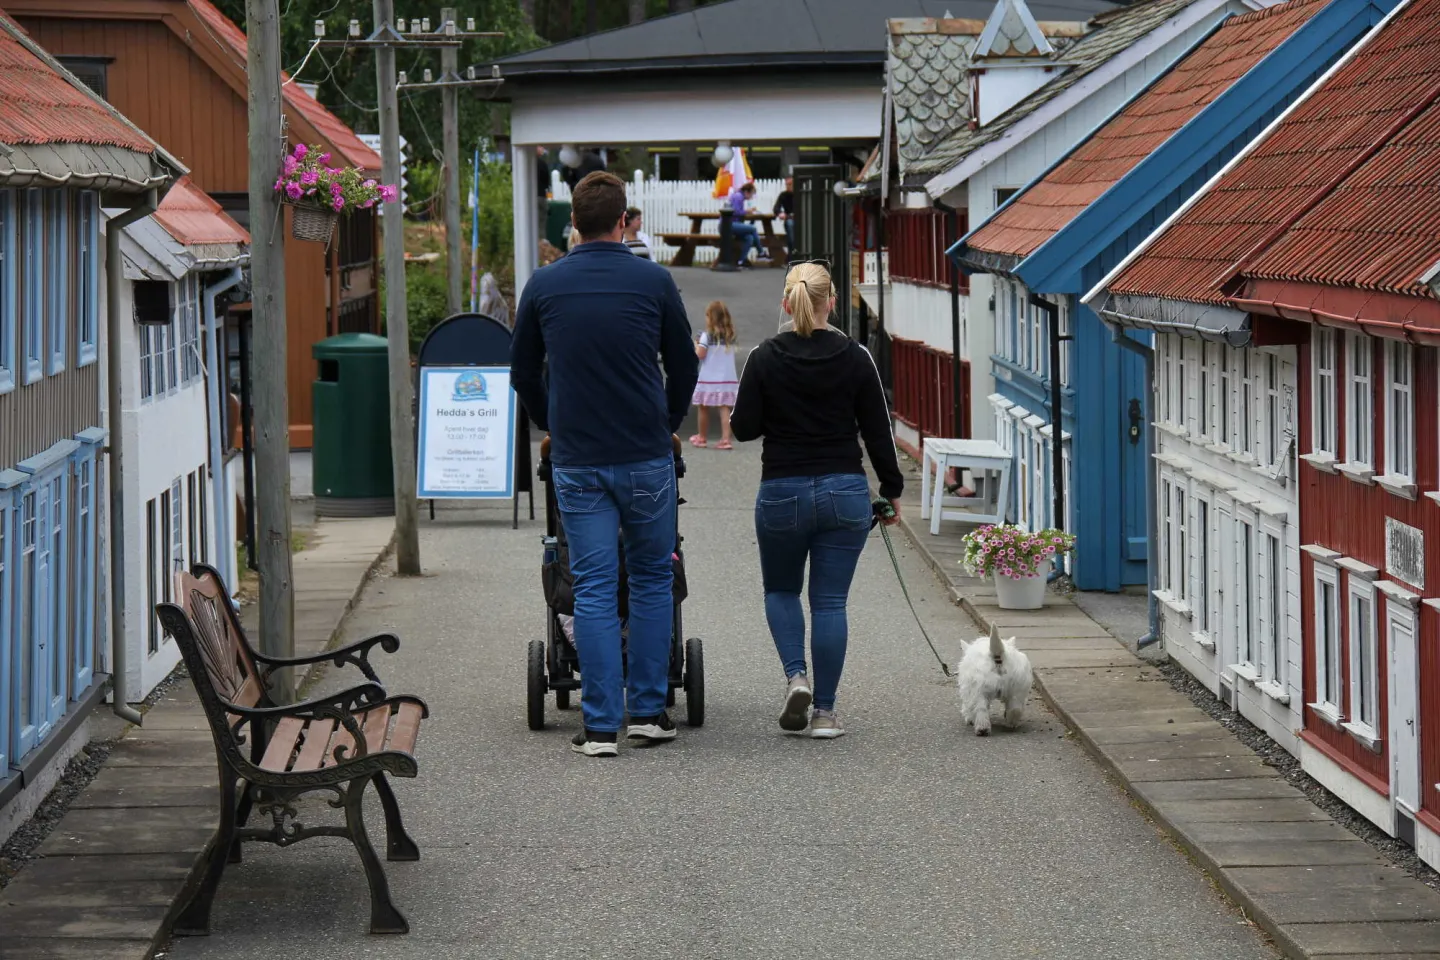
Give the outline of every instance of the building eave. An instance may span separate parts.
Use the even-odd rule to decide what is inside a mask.
[[[162,186],[184,171],[185,167],[171,168],[157,157],[121,147],[71,143],[50,144],[0,144],[0,185],[13,188],[36,187],[65,187],[131,194]]]
[[[1089,305],[1104,319],[1118,326],[1167,333],[1240,347],[1248,345],[1252,339],[1249,313],[1225,305],[1198,303],[1155,296],[1107,292],[1102,299]]]
[[[1440,346],[1440,300],[1418,294],[1383,290],[1371,290],[1283,279],[1247,278],[1231,302],[1248,311],[1300,322],[1362,331],[1377,336],[1408,341],[1427,346]]]

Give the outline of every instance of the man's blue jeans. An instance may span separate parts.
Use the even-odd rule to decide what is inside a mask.
[[[747,262],[749,252],[753,249],[757,254],[762,252],[758,229],[753,223],[733,222],[732,227],[732,237],[741,244],[736,262]]]
[[[618,604],[619,542],[623,536],[629,588],[628,705],[630,717],[652,717],[663,712],[667,695],[673,603],[673,556],[676,546],[676,484],[673,458],[668,456],[654,460],[613,466],[553,467],[553,481],[564,530],[568,539],[575,594],[575,639],[581,667],[583,724],[589,731],[618,732],[623,722],[627,705]]]
[[[783,221],[787,244],[787,253],[793,255],[794,251],[794,230],[795,224],[793,216],[787,216],[785,220]]]
[[[818,709],[833,710],[848,643],[846,607],[851,582],[870,530],[872,509],[865,475],[837,474],[814,477],[775,479],[761,483],[754,512],[768,624],[787,677],[806,670],[804,613],[800,599],[807,558],[810,566],[809,597],[811,615],[814,706]]]

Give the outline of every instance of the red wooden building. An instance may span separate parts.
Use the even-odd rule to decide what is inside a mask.
[[[193,181],[258,238],[272,227],[249,223],[248,211],[246,35],[208,0],[12,0],[3,6],[46,50],[190,167]],[[377,218],[372,211],[360,211],[344,219],[331,246],[288,240],[290,209],[286,207],[286,223],[274,228],[286,235],[286,297],[291,445],[300,449],[312,446],[312,384],[316,374],[310,346],[332,333],[379,331]],[[359,167],[378,175],[381,160],[350,129],[297,83],[284,85],[284,111],[290,141],[318,144],[334,155],[334,162]]]
[[[1265,228],[1232,270],[1231,303],[1259,317],[1298,328],[1301,586],[1304,651],[1304,748],[1307,770],[1385,831],[1411,842],[1430,864],[1440,864],[1440,552],[1440,512],[1440,299],[1420,280],[1437,259],[1440,216],[1440,0],[1412,0],[1345,62],[1271,135],[1245,186],[1263,200]]]

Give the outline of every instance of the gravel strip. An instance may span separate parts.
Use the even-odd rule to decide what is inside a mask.
[[[1243,743],[1258,754],[1266,765],[1276,769],[1284,779],[1340,824],[1380,852],[1396,866],[1434,889],[1440,890],[1440,874],[1421,860],[1411,848],[1383,832],[1304,772],[1299,760],[1238,713],[1216,698],[1215,694],[1173,661],[1165,660],[1156,664],[1171,686],[1188,697],[1195,706],[1223,725]]]
[[[35,852],[62,819],[71,803],[89,784],[103,767],[117,740],[92,739],[67,764],[65,771],[31,818],[18,828],[0,849],[0,889],[4,889],[19,873],[24,866],[36,858]],[[182,664],[153,690],[139,708],[143,714],[173,687],[189,679]],[[100,703],[95,709],[106,709],[106,705]]]

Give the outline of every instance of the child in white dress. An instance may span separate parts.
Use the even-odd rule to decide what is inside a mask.
[[[698,339],[696,349],[701,363],[698,381],[691,402],[698,407],[698,433],[688,439],[692,447],[703,448],[707,446],[709,411],[717,408],[722,437],[716,448],[722,450],[733,450],[730,423],[730,413],[736,399],[738,384],[735,365],[736,337],[731,315],[723,301],[709,303],[706,312],[706,330]]]

